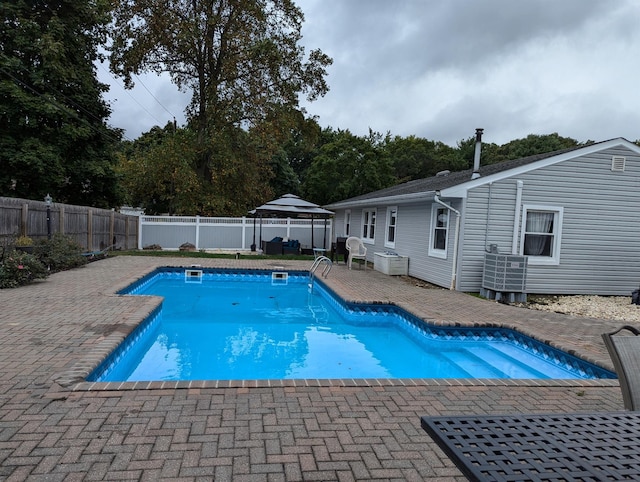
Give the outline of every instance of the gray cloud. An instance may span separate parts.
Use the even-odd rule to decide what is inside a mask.
[[[637,58],[640,51],[640,31],[637,27],[640,5],[634,0],[603,1],[599,0],[449,0],[298,0],[298,4],[304,12],[303,43],[307,49],[319,48],[335,59],[327,77],[331,91],[323,98],[311,104],[303,103],[309,114],[318,116],[321,125],[351,130],[355,134],[366,134],[369,128],[395,135],[415,135],[454,144],[458,140],[472,136],[476,127],[484,127],[486,141],[501,143],[528,135],[554,132],[581,140],[602,140],[619,136],[634,140],[639,138],[639,104]],[[134,103],[114,103],[113,125],[126,128],[129,137],[135,137],[156,123]],[[153,76],[145,78],[145,83],[182,123],[182,112],[189,100],[165,79],[161,81]],[[165,122],[171,118],[144,90],[137,88],[134,95],[157,117]]]

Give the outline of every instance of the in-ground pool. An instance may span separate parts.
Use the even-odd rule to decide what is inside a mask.
[[[120,294],[157,295],[164,297],[163,304],[128,337],[89,377],[90,381],[225,380],[262,379],[417,378],[616,378],[610,372],[511,330],[491,328],[434,327],[394,306],[378,304],[358,304],[344,302],[317,279],[310,284],[308,272],[280,272],[244,270],[161,268],[125,289]]]

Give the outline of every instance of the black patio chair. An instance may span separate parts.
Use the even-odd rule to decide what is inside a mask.
[[[346,237],[338,237],[335,243],[332,244],[332,248],[331,257],[332,261],[336,260],[339,264],[340,258],[341,255],[345,264],[348,262],[348,252],[346,248]]]

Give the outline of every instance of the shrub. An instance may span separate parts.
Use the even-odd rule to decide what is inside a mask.
[[[74,268],[85,265],[88,261],[86,257],[81,255],[83,248],[71,238],[56,232],[50,240],[43,240],[37,244],[35,254],[44,266],[48,267],[51,272],[57,272]]]
[[[4,258],[0,266],[0,288],[11,288],[25,285],[37,279],[43,279],[47,277],[49,273],[44,266],[35,255],[15,250],[11,250],[5,254]]]
[[[33,239],[27,236],[19,236],[15,241],[15,245],[17,246],[24,247],[28,247],[33,245]]]

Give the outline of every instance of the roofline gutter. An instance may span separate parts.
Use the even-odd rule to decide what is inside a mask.
[[[383,204],[401,204],[426,200],[432,200],[435,191],[431,190],[432,191],[426,191],[415,193],[392,196],[384,196],[355,201],[351,201],[339,202],[326,205],[325,208],[332,209],[331,210],[364,206],[369,206],[376,203]]]
[[[455,290],[457,279],[457,269],[458,249],[460,222],[461,213],[457,210],[451,206],[443,202],[440,198],[440,192],[436,191],[435,195],[433,197],[433,201],[443,206],[456,214],[456,221],[454,239],[454,246],[452,264],[452,270],[451,277],[450,290]]]

